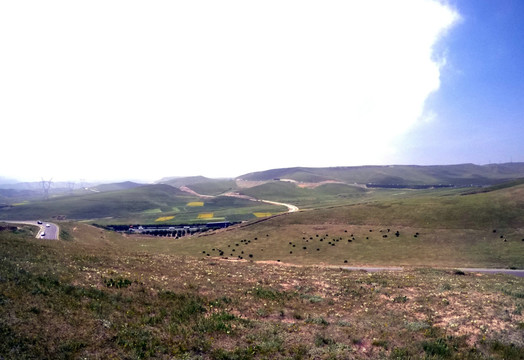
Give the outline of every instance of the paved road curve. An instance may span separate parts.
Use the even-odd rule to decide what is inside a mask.
[[[501,269],[476,268],[460,268],[459,270],[466,272],[480,273],[491,274],[498,274],[502,273],[503,274],[512,275],[520,277],[524,277],[524,270]]]
[[[58,240],[59,236],[59,228],[56,224],[52,223],[42,222],[42,224],[38,224],[38,221],[19,221],[3,220],[3,222],[15,224],[21,224],[34,225],[39,227],[39,230],[36,236],[37,239],[54,240]]]

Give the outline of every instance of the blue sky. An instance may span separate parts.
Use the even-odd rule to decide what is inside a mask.
[[[404,163],[422,163],[420,164],[471,162],[480,164],[516,161],[524,161],[524,41],[524,2],[507,0],[496,1],[478,0],[465,0],[452,2],[462,18],[440,44],[446,53],[446,64],[441,71],[441,82],[439,90],[428,97],[426,104],[426,111],[434,111],[437,115],[435,119],[412,130],[403,140],[411,144],[402,154]]]
[[[488,163],[524,161],[524,41],[524,1],[496,0],[360,0],[348,1],[276,0],[258,1],[236,0],[197,0],[189,2],[120,0],[83,2],[30,0],[23,2],[0,2],[0,64],[1,176],[26,180],[126,180],[153,181],[165,176],[202,175],[212,177],[233,177],[252,171],[295,166],[354,166],[359,165]]]

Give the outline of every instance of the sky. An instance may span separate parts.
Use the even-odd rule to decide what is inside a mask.
[[[0,1],[0,176],[24,181],[137,180],[150,182],[169,176],[235,177],[249,172],[284,167],[305,166],[312,167],[405,164],[495,163],[524,161],[524,4],[519,0],[364,0],[344,1],[274,0],[114,1],[27,1]]]

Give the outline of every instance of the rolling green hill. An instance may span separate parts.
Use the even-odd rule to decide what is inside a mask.
[[[276,261],[297,264],[322,264],[341,265],[346,262],[355,265],[393,265],[458,267],[463,266],[511,267],[524,268],[524,184],[489,192],[464,196],[456,191],[415,191],[404,197],[390,196],[363,203],[347,205],[330,206],[288,214],[250,225],[246,224],[235,230],[206,237],[197,242],[183,239],[166,247],[157,242],[159,252],[197,256],[204,251],[212,256],[218,256],[211,250],[215,248],[222,249],[227,257],[235,258],[251,254],[253,260]],[[244,255],[230,250],[240,245]]]
[[[42,199],[42,191],[29,190],[9,189],[0,189],[0,205],[5,205],[22,202],[35,199]]]
[[[219,197],[203,200],[195,196],[169,185],[161,184],[146,185],[124,190],[100,192],[94,192],[82,195],[66,196],[46,200],[32,201],[14,206],[0,208],[0,219],[44,219],[61,218],[81,220],[89,220],[101,223],[153,223],[157,222],[182,223],[201,222],[222,220],[237,221],[253,219],[256,212],[275,213],[286,211],[285,207],[265,204],[242,199],[227,197]],[[195,202],[196,206],[190,204]]]
[[[230,179],[217,179],[213,181],[202,182],[191,184],[189,187],[196,192],[200,194],[209,195],[219,195],[236,189],[237,187],[235,181]]]
[[[308,189],[303,189],[298,187],[292,183],[276,181],[272,181],[253,187],[240,190],[238,193],[260,199],[264,199],[276,201],[296,201],[300,199],[309,198],[313,197],[313,192]]]
[[[186,193],[167,185],[146,185],[126,190],[112,191],[93,193],[77,196],[71,196],[31,202],[24,205],[14,206],[7,210],[0,212],[0,217],[8,219],[22,219],[51,218],[62,215],[71,219],[90,219],[108,217],[119,217],[156,208],[169,209],[178,204],[195,199]]]
[[[238,177],[245,180],[262,181],[277,179],[291,179],[302,182],[316,182],[328,180],[341,181],[350,184],[356,183],[361,184],[373,183],[379,185],[389,185],[393,184],[404,185],[427,185],[450,184],[457,186],[484,185],[491,185],[524,177],[524,163],[509,163],[505,164],[476,165],[470,164],[432,166],[417,166],[409,165],[375,166],[338,167],[326,168],[304,168],[300,167],[294,168],[276,169],[246,174]]]
[[[266,183],[253,187],[237,190],[238,193],[260,199],[284,202],[293,204],[301,208],[317,208],[329,205],[360,201],[371,195],[372,192],[360,187],[337,183],[328,183],[312,188],[306,188],[300,187],[293,183],[282,181],[268,181]]]
[[[137,182],[126,181],[126,182],[103,184],[98,185],[92,188],[93,190],[101,192],[114,191],[130,189],[141,186],[145,185],[144,184],[136,183]]]
[[[207,195],[219,195],[237,188],[236,183],[233,179],[216,179],[208,178],[201,176],[196,176],[192,177],[170,178],[161,179],[158,183],[167,184],[179,188],[183,186],[187,186],[194,191],[200,194]]]
[[[310,223],[327,222],[341,224],[360,224],[412,226],[431,228],[468,229],[524,228],[524,184],[498,190],[464,196],[458,193],[454,195],[447,191],[436,191],[432,192],[420,191],[414,191],[408,196],[388,196],[383,199],[343,206],[335,206],[311,212],[298,213],[278,220],[284,222],[305,224]]]
[[[156,182],[162,184],[167,184],[175,187],[188,186],[196,183],[211,182],[215,179],[208,178],[203,176],[191,176],[189,177],[168,177],[160,179],[160,180]]]

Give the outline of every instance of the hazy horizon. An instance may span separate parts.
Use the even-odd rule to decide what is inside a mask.
[[[250,173],[261,172],[272,170],[299,168],[325,168],[323,167],[295,166],[290,167],[259,169],[251,172],[228,176],[208,176],[200,174],[170,175],[162,176],[158,178],[150,179],[145,177],[141,178],[127,178],[123,177],[105,178],[83,178],[79,179],[69,178],[55,178],[51,177],[47,178],[31,178],[21,179],[6,177],[0,174],[0,184],[33,183],[39,183],[43,181],[51,181],[54,183],[73,183],[78,184],[82,183],[101,184],[106,183],[131,182],[149,184],[156,183],[164,179],[184,178],[193,177],[202,177],[216,179],[234,179]],[[500,165],[520,163],[524,163],[524,162],[505,162],[503,163],[489,163],[485,164],[465,163],[435,164],[429,164],[425,165],[417,164],[383,164],[379,165],[375,164],[357,165],[345,165],[325,167],[326,168],[370,167],[380,167],[409,166],[418,166],[422,167],[427,166],[446,166],[469,165],[483,166],[494,165]]]

